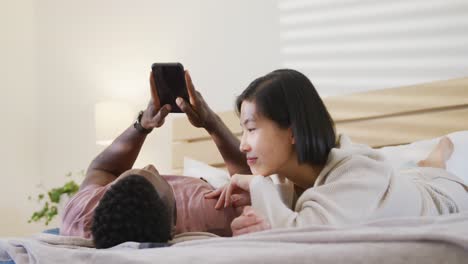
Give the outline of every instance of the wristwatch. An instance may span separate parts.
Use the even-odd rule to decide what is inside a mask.
[[[144,128],[141,124],[141,121],[144,111],[140,111],[137,118],[134,123],[133,125],[135,129],[139,132],[146,134],[149,134],[154,129],[148,129]]]

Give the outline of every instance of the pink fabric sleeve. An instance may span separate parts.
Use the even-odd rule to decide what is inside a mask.
[[[60,229],[60,235],[69,236],[76,236],[90,239],[92,238],[91,231],[91,226],[95,208],[96,208],[103,196],[110,186],[110,184],[103,186],[92,184],[81,190],[72,197],[65,206]]]

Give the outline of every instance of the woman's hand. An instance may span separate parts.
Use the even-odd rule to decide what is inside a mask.
[[[259,214],[255,212],[255,210],[251,206],[247,206],[243,208],[243,213],[239,217],[235,218],[231,224],[231,228],[234,236],[255,232],[263,231],[264,230],[271,229],[271,226],[267,220]]]
[[[248,205],[251,205],[251,201],[250,194],[249,192],[241,189],[238,189],[231,195],[231,199],[232,207],[236,208]],[[229,184],[228,184],[221,187],[206,194],[205,193],[205,198],[208,199],[218,199],[219,201],[219,198],[223,192],[224,191],[225,192]],[[223,207],[221,202],[218,207],[218,202],[215,207],[216,209],[220,209]]]
[[[235,193],[239,193],[241,191],[250,192],[249,186],[251,181],[255,175],[250,175],[236,174],[231,177],[230,182],[226,185],[204,196],[207,198],[215,198],[219,196],[218,201],[215,207],[217,209],[219,209],[231,206],[232,204]]]
[[[189,97],[189,102],[186,102],[183,98],[179,97],[176,99],[176,103],[179,107],[187,116],[192,125],[196,127],[201,127],[210,130],[213,122],[215,122],[215,115],[213,111],[209,107],[199,92],[195,90],[192,80],[188,71],[185,71],[185,76],[186,86],[188,91]]]

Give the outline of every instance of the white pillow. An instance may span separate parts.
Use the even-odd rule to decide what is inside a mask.
[[[410,144],[397,146],[386,147],[379,149],[379,150],[392,165],[396,169],[401,168],[408,164],[413,163],[413,164],[427,157],[427,156],[439,141],[441,137],[432,139],[417,141]],[[452,173],[461,178],[468,183],[468,131],[459,131],[447,135],[452,141],[454,145],[454,151],[447,163],[447,170]]]
[[[183,175],[186,176],[198,178],[202,178],[204,179],[215,188],[218,188],[228,183],[230,178],[230,176],[228,172],[224,170],[217,168],[211,166],[202,162],[186,157],[184,157],[184,164]]]

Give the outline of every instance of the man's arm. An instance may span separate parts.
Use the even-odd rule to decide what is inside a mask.
[[[113,143],[100,153],[91,163],[86,173],[86,177],[80,188],[83,188],[90,184],[97,184],[102,186],[106,185],[116,179],[121,174],[132,167],[137,157],[147,135],[136,130],[133,125],[128,128],[118,137],[113,142]]]
[[[208,126],[205,128],[212,138],[216,145],[224,160],[228,170],[231,176],[235,174],[251,174],[250,168],[247,163],[245,154],[241,152],[239,148],[240,144],[239,140],[229,129],[221,119],[220,117],[213,112]]]
[[[146,138],[147,134],[139,131],[132,125],[113,141],[111,145],[101,152],[91,163],[86,173],[86,177],[80,187],[82,189],[91,184],[97,184],[103,186],[113,181],[124,172],[132,168],[137,157]],[[164,106],[157,112],[153,103],[151,100],[141,119],[141,124],[143,128],[148,129],[159,127],[164,123],[164,119],[170,111],[170,106],[168,105]]]
[[[185,74],[186,84],[189,95],[190,102],[186,102],[183,98],[177,98],[176,102],[180,109],[185,112],[191,124],[197,127],[206,129],[214,141],[224,160],[230,174],[230,175],[239,174],[251,174],[250,168],[248,167],[245,155],[239,150],[240,142],[219,117],[212,111],[204,100],[201,94],[197,91],[195,89],[188,71],[186,71]]]

